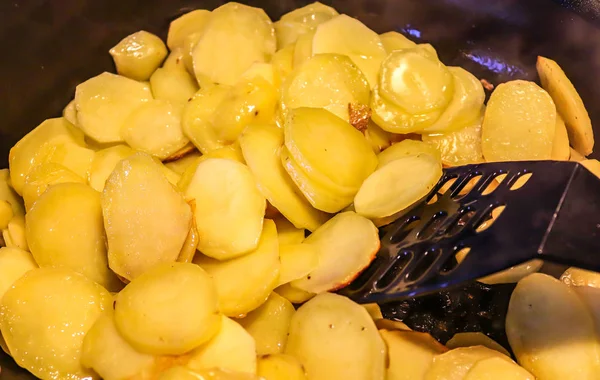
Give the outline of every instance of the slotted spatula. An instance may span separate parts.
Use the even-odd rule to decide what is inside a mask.
[[[382,229],[381,249],[372,263],[354,282],[338,292],[360,303],[383,303],[430,293],[503,270],[532,259],[539,259],[600,272],[600,180],[580,163],[560,161],[524,161],[477,164],[446,169],[440,181],[424,199],[407,210],[393,223]],[[492,219],[492,212],[503,207],[503,211]]]

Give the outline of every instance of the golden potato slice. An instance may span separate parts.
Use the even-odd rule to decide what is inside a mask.
[[[220,316],[221,322],[221,327],[217,334],[209,341],[190,353],[190,359],[187,366],[193,370],[203,370],[217,368],[228,371],[241,372],[256,374],[256,345],[252,336],[239,324],[231,319],[224,316]]]
[[[297,228],[289,221],[283,217],[280,216],[273,219],[276,225],[278,236],[280,246],[286,245],[301,244],[305,237],[305,230]]]
[[[308,59],[293,71],[283,87],[281,101],[281,107],[285,116],[288,110],[303,107],[324,108],[332,113],[348,122],[350,118],[348,105],[354,103],[368,105],[370,93],[369,85],[364,75],[360,70],[347,56],[335,54],[319,54]]]
[[[343,14],[331,19],[317,26],[313,40],[312,47],[312,54],[317,54],[330,53],[346,55],[356,64],[365,75],[371,87],[376,85],[381,64],[387,54],[378,35],[358,20],[347,15]]]
[[[187,167],[177,185],[178,188],[185,192],[194,177],[197,168],[200,163],[210,158],[218,158],[229,159],[244,164],[246,164],[238,141],[236,143],[213,150],[206,154],[204,154]]]
[[[49,162],[38,165],[31,169],[26,178],[25,185],[23,188],[23,197],[26,209],[30,210],[35,202],[50,186],[62,183],[78,183],[85,184],[86,180],[65,167],[55,163]]]
[[[180,122],[181,120],[182,106],[162,100],[153,100],[139,107],[127,117],[121,131],[121,135],[125,142],[134,149],[145,152],[162,160],[170,156],[188,144],[189,141],[183,133]]]
[[[149,372],[154,365],[156,358],[152,355],[142,353],[134,349],[119,333],[115,324],[113,310],[109,309],[100,316],[88,331],[83,341],[81,356],[81,363],[87,368],[93,369],[100,376],[105,379],[123,379],[134,378],[141,375],[144,372]]]
[[[554,160],[561,160],[568,161],[570,157],[570,152],[569,139],[565,123],[560,114],[557,113],[556,118],[556,128],[552,148],[551,158]]]
[[[357,213],[371,219],[378,219],[392,216],[412,205],[427,195],[443,175],[441,161],[428,154],[422,154],[417,156],[408,156],[404,158],[397,159],[378,169],[365,180],[354,199],[354,207]]]
[[[329,20],[339,14],[335,9],[319,2],[315,2],[294,10],[283,15],[280,20],[274,23],[274,28],[276,33],[278,49],[282,49],[295,43],[299,37],[309,32],[313,32],[318,25]]]
[[[286,121],[284,130],[285,138],[285,145],[291,155],[301,166],[312,179],[331,188],[339,187],[350,192],[357,191],[364,179],[374,171],[377,164],[377,159],[368,143],[362,134],[348,123],[324,109],[303,107],[290,111]],[[343,144],[332,144],[333,141],[343,141]]]
[[[369,120],[366,129],[363,133],[365,137],[371,146],[374,152],[377,154],[391,146],[392,136],[389,132],[385,131],[371,120]]]
[[[577,268],[575,267],[570,267],[564,272],[560,278],[561,281],[570,286],[579,287],[585,286],[589,287],[600,288],[600,274],[596,272]]]
[[[362,304],[362,305],[369,314],[374,321],[375,321],[379,319],[383,319],[383,314],[382,316],[381,310],[378,304],[374,303],[370,303],[372,304]]]
[[[313,298],[316,294],[308,292],[293,287],[290,283],[278,286],[274,291],[289,301],[295,304],[302,304],[307,301]]]
[[[188,368],[181,366],[170,368],[159,375],[158,380],[263,380],[254,374],[243,372],[236,372],[220,369],[214,369],[198,371],[193,371]]]
[[[386,99],[382,96],[380,87],[376,86],[373,90],[371,98],[370,107],[372,111],[372,120],[380,127],[387,132],[399,134],[407,134],[415,132],[422,132],[428,127],[432,125],[440,116],[442,112],[441,110],[434,111],[426,114],[414,115],[410,114],[401,108]]]
[[[84,369],[80,361],[82,344],[86,333],[92,326],[100,315],[112,305],[112,296],[99,285],[80,274],[65,269],[49,268],[33,269],[19,279],[4,295],[0,305],[0,329],[11,353],[18,365],[26,369],[39,378],[81,378],[94,376],[90,371]]]
[[[426,373],[432,364],[434,357],[449,350],[428,334],[419,332],[395,330],[396,331],[380,330],[381,337],[387,345],[389,363],[387,367],[386,379],[391,380],[402,380],[423,379]]]
[[[441,159],[440,151],[434,147],[422,141],[406,139],[394,144],[387,149],[377,155],[378,161],[378,169],[379,169],[396,160],[402,158],[427,154],[438,160]]]
[[[145,81],[149,79],[152,74],[161,64],[167,55],[167,49],[163,41],[157,36],[151,33],[141,30],[128,36],[123,39],[109,51],[114,61],[116,68],[118,74],[139,81]]]
[[[396,50],[411,49],[417,47],[417,44],[398,32],[391,31],[386,33],[380,34],[380,39],[385,49],[387,54],[389,54]]]
[[[22,250],[29,251],[29,247],[28,242],[26,236],[26,227],[25,216],[19,215],[14,215],[9,222],[6,230],[3,231],[3,237],[5,241],[7,247],[13,248],[18,248]]]
[[[174,50],[182,47],[185,39],[189,35],[195,33],[202,32],[207,23],[210,18],[211,12],[203,9],[198,9],[185,13],[174,20],[170,22],[167,39],[167,45],[170,50]]]
[[[279,286],[299,279],[314,271],[319,265],[319,253],[318,248],[310,244],[304,243],[289,245],[284,245],[280,243],[280,257],[281,267],[279,281]]]
[[[380,243],[377,229],[371,221],[351,211],[338,214],[331,219],[305,239],[304,244],[314,245],[318,253],[319,261],[317,268],[301,279],[292,282],[292,286],[308,292],[317,293],[338,289],[348,284],[370,264],[380,247]]]
[[[181,355],[210,340],[219,330],[221,323],[217,305],[217,294],[214,283],[208,274],[198,266],[190,263],[164,263],[155,266],[132,281],[117,295],[115,303],[115,323],[122,336],[134,347],[141,352],[163,355]]]
[[[313,56],[313,52],[312,48],[313,44],[313,39],[316,31],[310,31],[298,37],[297,41],[294,45],[293,62],[293,68],[299,67],[305,62]]]
[[[454,93],[450,102],[437,121],[425,130],[430,133],[436,132],[441,133],[446,133],[453,130],[457,130],[471,125],[475,122],[481,119],[483,106],[485,98],[485,93],[481,82],[472,74],[466,70],[460,67],[448,67],[448,71],[453,75]]]
[[[25,211],[23,201],[15,191],[11,183],[11,177],[10,173],[8,169],[0,169],[0,200],[9,203],[12,209],[13,215],[24,215]]]
[[[478,362],[471,368],[464,378],[466,380],[535,380],[534,376],[526,370],[515,363],[512,363],[501,358],[493,358],[485,359]]]
[[[410,50],[397,50],[389,54],[381,64],[381,74],[379,78],[379,91],[384,98],[411,115],[421,115],[449,107],[451,101],[455,96],[455,103],[449,112],[457,114],[465,107],[469,109],[472,103],[470,95],[474,86],[468,72],[457,70],[453,73],[441,62],[418,47]],[[453,89],[458,85],[464,85],[464,90],[457,94]],[[479,107],[484,102],[482,97]],[[483,96],[483,90],[479,83],[481,90]]]
[[[219,300],[219,307],[222,313],[231,317],[239,317],[257,308],[264,303],[277,284],[280,270],[279,251],[275,224],[270,220],[265,220],[263,229],[258,246],[255,250],[243,256],[226,261],[220,261],[204,256],[196,255],[193,262],[199,265],[211,275],[215,281]]]
[[[205,76],[215,83],[233,85],[246,70],[255,62],[266,62],[276,50],[276,41],[272,22],[263,10],[234,2],[229,2],[215,9],[207,21],[200,38],[193,49],[193,65],[196,76]]]
[[[281,84],[281,79],[275,67],[272,63],[267,63],[255,62],[242,74],[241,79],[244,80],[251,81],[258,76],[265,80],[277,89],[278,91]]]
[[[393,331],[397,330],[404,331],[412,331],[406,324],[400,321],[395,320],[383,319],[375,319],[374,321],[376,325],[379,330],[386,330]]]
[[[74,125],[77,125],[77,112],[75,104],[75,100],[71,100],[63,110],[62,114],[63,118],[67,120],[69,122]]]
[[[125,145],[117,145],[96,152],[92,161],[87,179],[90,186],[97,191],[101,192],[103,191],[107,180],[119,162],[124,159],[136,153],[136,151]]]
[[[550,95],[554,101],[557,110],[564,120],[567,128],[569,139],[574,148],[583,155],[586,156],[592,153],[594,144],[594,139],[592,126],[590,118],[581,98],[572,83],[558,64],[552,60],[538,55],[536,67],[543,87]]]
[[[325,379],[330,380],[354,378],[359,379],[383,379],[386,347],[367,311],[359,305],[346,298],[339,295],[328,293],[324,293],[317,296],[299,308],[292,318],[288,340],[285,353],[296,357],[304,365],[307,377],[316,380]]]
[[[292,356],[284,354],[276,354],[272,355],[268,355],[258,358],[257,367],[257,375],[266,380],[305,380],[306,378],[303,366],[299,360]]]
[[[325,213],[317,210],[307,201],[283,168],[279,153],[284,141],[283,131],[275,126],[255,124],[248,127],[241,135],[239,141],[246,162],[256,180],[260,191],[268,200],[277,209],[298,228],[307,229],[313,231],[325,222],[328,217]]]
[[[536,273],[529,276],[520,281],[512,294],[506,318],[506,331],[509,342],[520,364],[539,379],[594,379],[600,372],[600,346],[595,331],[594,321],[589,310],[573,289],[568,287],[558,280],[548,275]]]
[[[328,186],[317,182],[309,177],[305,170],[292,158],[288,149],[284,145],[280,151],[280,155],[282,164],[288,174],[309,202],[317,209],[329,213],[334,213],[343,209],[352,203],[355,192],[335,186]]]
[[[291,73],[293,69],[293,62],[294,56],[295,44],[292,44],[281,49],[276,52],[271,59],[271,63],[273,66],[280,79],[281,83],[284,83],[286,79]]]
[[[480,332],[465,332],[461,333],[456,333],[446,344],[447,347],[451,349],[462,347],[479,346],[483,346],[497,351],[509,357],[512,355],[508,352],[505,348],[495,341],[486,335]]]
[[[433,363],[426,372],[424,380],[463,380],[470,369],[479,361],[495,357],[501,358],[509,363],[513,363],[511,359],[495,350],[482,346],[473,346],[471,347],[464,347],[453,349],[445,353],[438,355],[433,358]]]
[[[483,118],[481,117],[471,124],[457,130],[439,134],[422,134],[422,141],[433,146],[441,153],[441,159],[443,164],[449,166],[458,166],[470,164],[480,163],[484,161],[482,150],[482,138],[481,127]]]
[[[37,268],[38,266],[30,253],[17,248],[0,247],[0,301],[3,296],[19,278],[29,271]]]
[[[16,192],[21,196],[26,177],[30,170],[37,165],[44,162],[47,157],[41,152],[47,152],[57,144],[64,142],[72,142],[84,146],[84,135],[64,118],[55,118],[46,120],[20,140],[16,145],[12,147],[9,154],[10,182]]]
[[[488,276],[478,279],[478,281],[487,284],[515,283],[519,281],[527,276],[531,274],[539,271],[543,264],[543,260],[533,260],[517,265],[510,268]]]
[[[11,204],[8,201],[4,200],[0,200],[0,230],[2,230],[7,229],[11,219],[13,218],[14,214]]]
[[[149,85],[121,76],[105,72],[78,85],[76,89],[75,98],[78,121],[78,125],[86,135],[100,143],[114,143],[123,141],[121,134],[121,128],[127,117],[138,107],[152,99]]]
[[[211,158],[200,162],[194,175],[186,189],[186,198],[196,200],[197,211],[195,215],[196,225],[201,237],[198,248],[201,252],[210,257],[221,260],[229,259],[246,254],[257,247],[263,226],[266,204],[265,198],[259,191],[251,171],[244,165],[229,159]]]
[[[184,38],[183,44],[181,48],[182,52],[182,60],[185,68],[187,72],[194,76],[200,88],[209,87],[213,85],[213,81],[209,77],[205,75],[196,75],[194,70],[193,59],[193,52],[199,40],[203,34],[202,32],[195,32],[188,35]]]
[[[198,86],[196,81],[184,68],[176,69],[158,68],[152,75],[150,78],[150,84],[153,96],[156,99],[169,101],[178,104],[185,104],[198,90]]]
[[[53,146],[46,146],[46,148],[41,149],[39,153],[40,163],[53,162],[64,166],[83,178],[88,176],[92,161],[94,157],[94,150],[88,148],[72,142],[65,142],[63,143],[59,143]]]
[[[107,181],[101,200],[108,245],[108,258],[110,268],[121,277],[131,280],[158,263],[173,262],[177,259],[190,228],[193,215],[183,197],[167,180],[158,164],[146,153],[137,153],[119,162]]]
[[[121,283],[108,266],[106,243],[106,236],[104,230],[100,193],[81,183],[64,183],[52,186],[41,196],[26,215],[26,236],[32,254],[38,264],[42,267],[64,267],[82,274],[111,291],[118,291],[121,287]]]
[[[286,343],[291,319],[295,311],[293,305],[286,299],[275,293],[271,293],[268,299],[258,308],[249,313],[243,318],[236,320],[253,338],[256,344],[256,354],[260,356],[280,353],[284,350]]]
[[[165,166],[179,175],[183,176],[187,169],[197,164],[199,159],[203,155],[199,151],[195,150],[189,153],[182,157],[176,160],[165,163]]]
[[[482,149],[485,160],[491,161],[546,160],[551,158],[553,141],[556,128],[556,109],[552,100],[548,93],[534,83],[521,80],[516,80],[498,85],[488,101],[482,127]]]

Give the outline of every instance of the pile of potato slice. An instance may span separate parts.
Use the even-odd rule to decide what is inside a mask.
[[[443,167],[502,160],[578,160],[600,176],[600,162],[586,159],[594,145],[590,119],[575,89],[555,61],[540,57],[537,64],[542,86],[524,80],[498,84],[486,106],[481,80],[462,68],[443,65],[432,45],[415,43],[396,31],[379,35],[358,20],[317,2],[288,13],[274,24],[263,10],[232,2],[211,10],[194,10],[172,21],[166,42],[143,30],[126,37],[110,50],[118,74],[105,72],[80,84],[61,117],[46,120],[10,149],[9,169],[0,171],[0,345],[19,365],[41,379],[87,378],[122,379],[392,379],[593,379],[600,371],[598,275],[569,269],[560,281],[536,272],[541,264],[533,261],[481,280],[487,283],[520,281],[510,302],[506,330],[519,367],[503,347],[481,333],[460,333],[443,346],[427,333],[412,331],[401,322],[383,319],[377,305],[360,305],[332,292],[349,284],[370,264],[380,247],[378,229],[430,192],[441,177]]]

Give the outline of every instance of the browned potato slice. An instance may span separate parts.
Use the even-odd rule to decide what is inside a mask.
[[[556,108],[549,94],[533,82],[517,80],[501,84],[494,90],[488,102],[482,126],[482,149],[485,160],[491,161],[546,160],[551,158],[552,148],[556,127]]]
[[[167,41],[167,45],[171,51],[182,47],[185,39],[189,35],[195,33],[202,32],[211,15],[210,11],[202,9],[197,9],[184,14],[171,22],[169,26]]]
[[[161,169],[162,164],[153,160],[150,156],[144,153],[137,153],[119,162],[107,181],[102,196],[102,208],[108,244],[108,258],[110,268],[121,277],[131,280],[158,263],[173,262],[177,259],[190,229],[192,216],[190,207],[179,192],[168,182]]]
[[[430,335],[426,333],[395,330],[397,331],[380,330],[380,334],[387,346],[389,363],[386,376],[386,380],[403,380],[422,379],[432,364],[434,357],[449,350],[438,342]]]
[[[314,380],[361,379],[384,380],[385,345],[367,311],[359,305],[344,297],[329,293],[324,293],[317,296],[300,307],[292,318],[287,346],[285,353],[296,357],[304,365],[308,379]]]
[[[318,266],[305,277],[292,282],[292,286],[308,292],[317,293],[338,289],[348,284],[371,263],[380,247],[380,243],[377,229],[371,221],[353,212],[344,212],[335,216],[305,239],[304,244],[309,244],[315,246],[318,252],[319,258]]]
[[[144,81],[149,79],[152,74],[160,65],[167,55],[167,49],[163,41],[158,36],[142,30],[134,33],[126,37],[122,40],[109,51],[114,61],[118,74],[139,81]]]
[[[533,375],[523,368],[518,366],[516,363],[512,363],[501,358],[493,358],[485,359],[475,363],[464,378],[466,380],[533,380],[537,379]]]
[[[456,334],[445,344],[448,348],[452,349],[460,347],[483,346],[497,351],[504,354],[510,358],[510,353],[503,347],[495,341],[484,334],[480,332],[465,332]]]
[[[211,275],[216,283],[220,310],[223,314],[233,317],[240,317],[257,308],[265,302],[270,294],[277,285],[280,267],[276,225],[270,220],[265,220],[262,234],[257,249],[243,256],[226,261],[220,261],[201,255],[196,255],[193,262],[199,265]]]
[[[600,274],[596,272],[581,269],[574,267],[570,267],[563,273],[560,279],[562,281],[566,284],[570,286],[580,287],[585,286],[597,288],[600,288]]]
[[[307,229],[314,231],[327,220],[328,215],[312,207],[293,182],[286,172],[282,165],[279,153],[284,141],[283,131],[275,126],[255,124],[245,129],[239,140],[244,157],[257,182],[259,189],[272,205],[298,228]]]
[[[437,356],[433,359],[433,363],[425,375],[424,380],[463,380],[468,372],[477,362],[494,357],[499,357],[511,363],[511,359],[496,351],[483,346],[473,346],[471,347],[463,347],[454,349]]]
[[[595,379],[600,371],[600,344],[595,332],[594,321],[587,307],[574,290],[553,277],[543,274],[535,273],[520,281],[512,294],[506,318],[506,333],[512,349],[521,365],[541,380],[562,379]]]
[[[551,156],[552,160],[563,160],[567,161],[570,157],[570,152],[569,139],[565,123],[560,114],[557,113],[556,122],[556,128]]]
[[[592,153],[594,144],[594,137],[590,118],[581,98],[573,85],[564,72],[556,62],[539,55],[536,66],[542,85],[548,92],[554,101],[558,112],[563,118],[565,122],[570,140],[573,147],[583,155],[586,156]]]
[[[306,378],[303,365],[299,360],[292,356],[284,354],[275,354],[273,355],[267,355],[259,358],[257,365],[257,374],[262,378],[266,380],[305,380]]]
[[[271,293],[266,302],[243,318],[236,320],[254,339],[256,343],[256,354],[260,356],[280,353],[284,350],[286,343],[291,319],[295,311],[293,305],[287,300],[276,293]]]

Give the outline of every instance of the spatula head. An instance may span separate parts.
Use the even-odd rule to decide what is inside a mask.
[[[381,249],[372,264],[351,284],[339,292],[361,303],[387,302],[429,293],[488,275],[535,258],[600,271],[600,179],[576,162],[548,161],[524,161],[477,164],[447,169],[436,187],[420,202],[408,209],[393,223],[382,229]]]

